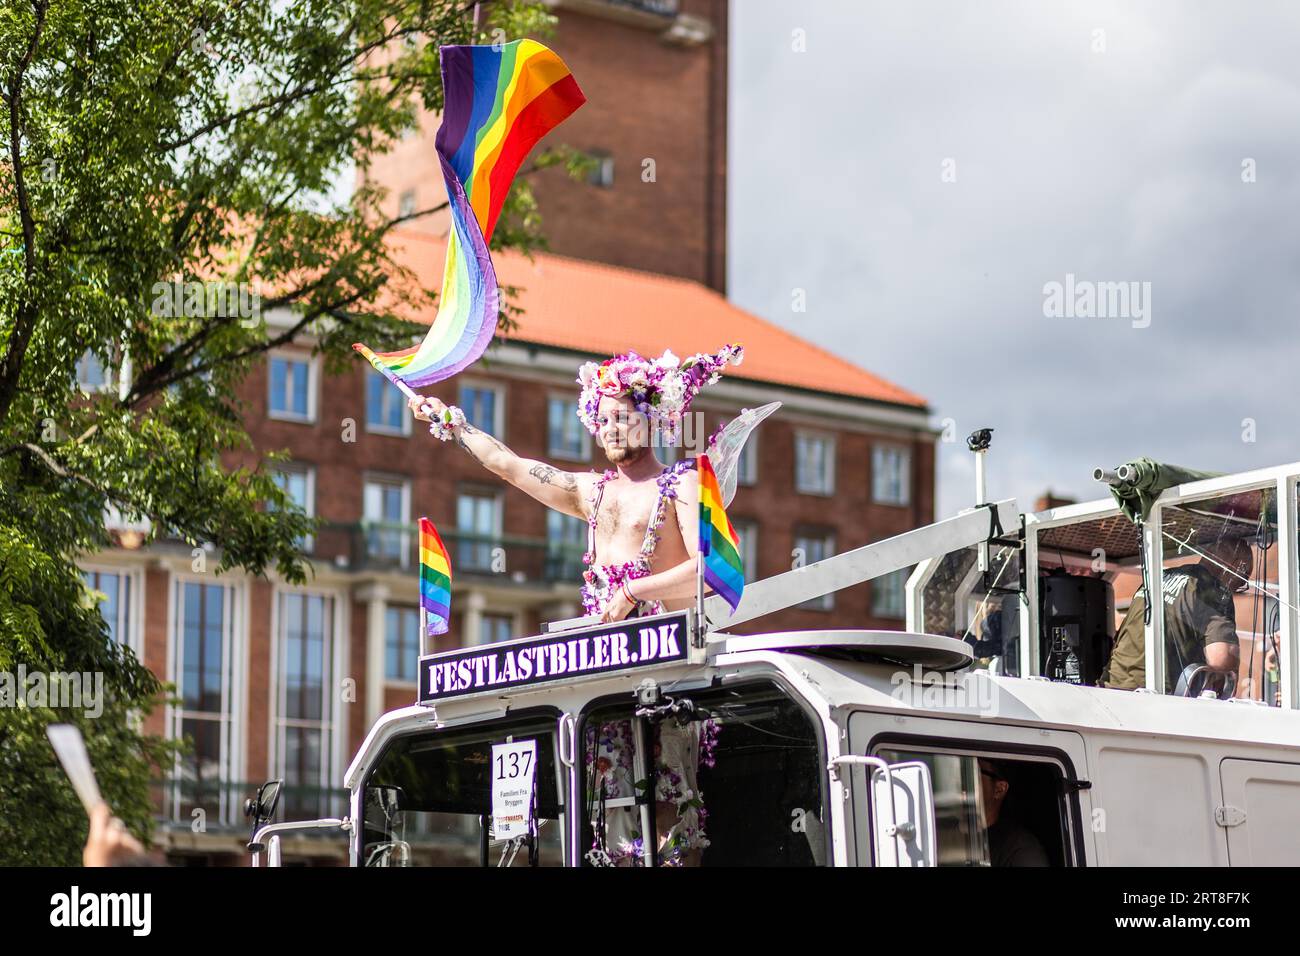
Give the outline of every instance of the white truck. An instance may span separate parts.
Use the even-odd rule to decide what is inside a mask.
[[[297,823],[270,823],[272,787],[251,802],[253,865],[279,865],[283,833],[308,828],[345,832],[353,866],[692,865],[975,866],[1300,865],[1300,698],[1297,694],[1297,464],[1166,487],[1136,528],[1110,499],[1023,515],[1012,500],[980,505],[953,518],[749,585],[735,614],[713,597],[702,608],[608,625],[559,621],[541,635],[421,657],[419,701],[381,716],[345,774],[351,804],[346,817]],[[1189,665],[1178,694],[1165,693],[1171,668],[1162,613],[1144,623],[1145,688],[1122,690],[1094,686],[1116,632],[1115,604],[1140,583],[1160,594],[1162,577],[1204,556],[1197,544],[1239,532],[1257,558],[1236,601],[1240,665],[1230,681],[1208,681],[1205,666]],[[905,631],[834,629],[741,635],[728,631],[771,612],[909,568]],[[689,809],[694,838],[683,847],[671,845]]]

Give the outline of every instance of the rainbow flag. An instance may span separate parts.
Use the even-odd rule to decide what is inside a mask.
[[[429,636],[448,633],[450,610],[450,591],[452,572],[448,553],[432,521],[422,516],[419,521],[420,541],[420,604],[425,613],[425,625]]]
[[[699,477],[699,550],[703,558],[703,573],[705,583],[726,600],[734,613],[741,599],[744,585],[744,572],[738,536],[725,513],[722,491],[707,454],[697,456],[697,469]]]
[[[498,286],[488,247],[511,183],[522,161],[537,142],[585,102],[585,97],[564,62],[546,46],[527,38],[496,46],[445,46],[440,49],[444,96],[444,118],[435,141],[449,198],[452,217],[438,315],[420,346],[379,354],[358,343],[352,346],[392,381],[416,388],[444,380],[474,363],[485,350],[496,329],[499,310]]]

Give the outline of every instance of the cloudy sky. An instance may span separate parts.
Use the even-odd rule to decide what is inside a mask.
[[[938,513],[944,517],[972,503],[973,471],[963,437],[978,426],[996,428],[990,462],[990,494],[1019,497],[1026,508],[1046,489],[1087,498],[1102,496],[1090,469],[1145,454],[1198,469],[1234,471],[1300,459],[1300,7],[1279,1],[1079,3],[934,0],[732,0],[729,295],[739,304],[929,398],[937,427],[952,418],[956,441],[940,445]],[[1045,316],[1045,284],[1065,281],[1150,283],[1125,315]],[[807,311],[795,312],[796,290],[804,290]]]

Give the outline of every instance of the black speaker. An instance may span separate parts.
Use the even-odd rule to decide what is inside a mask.
[[[1095,686],[1108,660],[1113,640],[1114,596],[1110,583],[1101,578],[1069,574],[1062,569],[1054,569],[1040,579],[1040,673],[1049,679]]]

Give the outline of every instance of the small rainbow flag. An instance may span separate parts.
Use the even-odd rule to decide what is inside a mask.
[[[448,632],[450,613],[450,590],[452,574],[448,553],[432,521],[422,516],[419,521],[420,541],[420,604],[425,613],[425,626],[429,636],[444,634]]]
[[[744,586],[744,572],[738,536],[725,513],[721,489],[707,454],[697,456],[697,469],[699,476],[699,551],[703,558],[703,573],[705,583],[726,600],[734,613],[740,601]]]
[[[392,382],[416,388],[444,380],[476,362],[486,348],[496,329],[499,310],[498,286],[488,247],[514,176],[532,146],[585,102],[584,95],[564,62],[543,44],[528,39],[490,46],[443,46],[440,51],[444,94],[444,116],[436,141],[452,217],[438,315],[420,346],[379,354],[359,343],[352,346]]]

